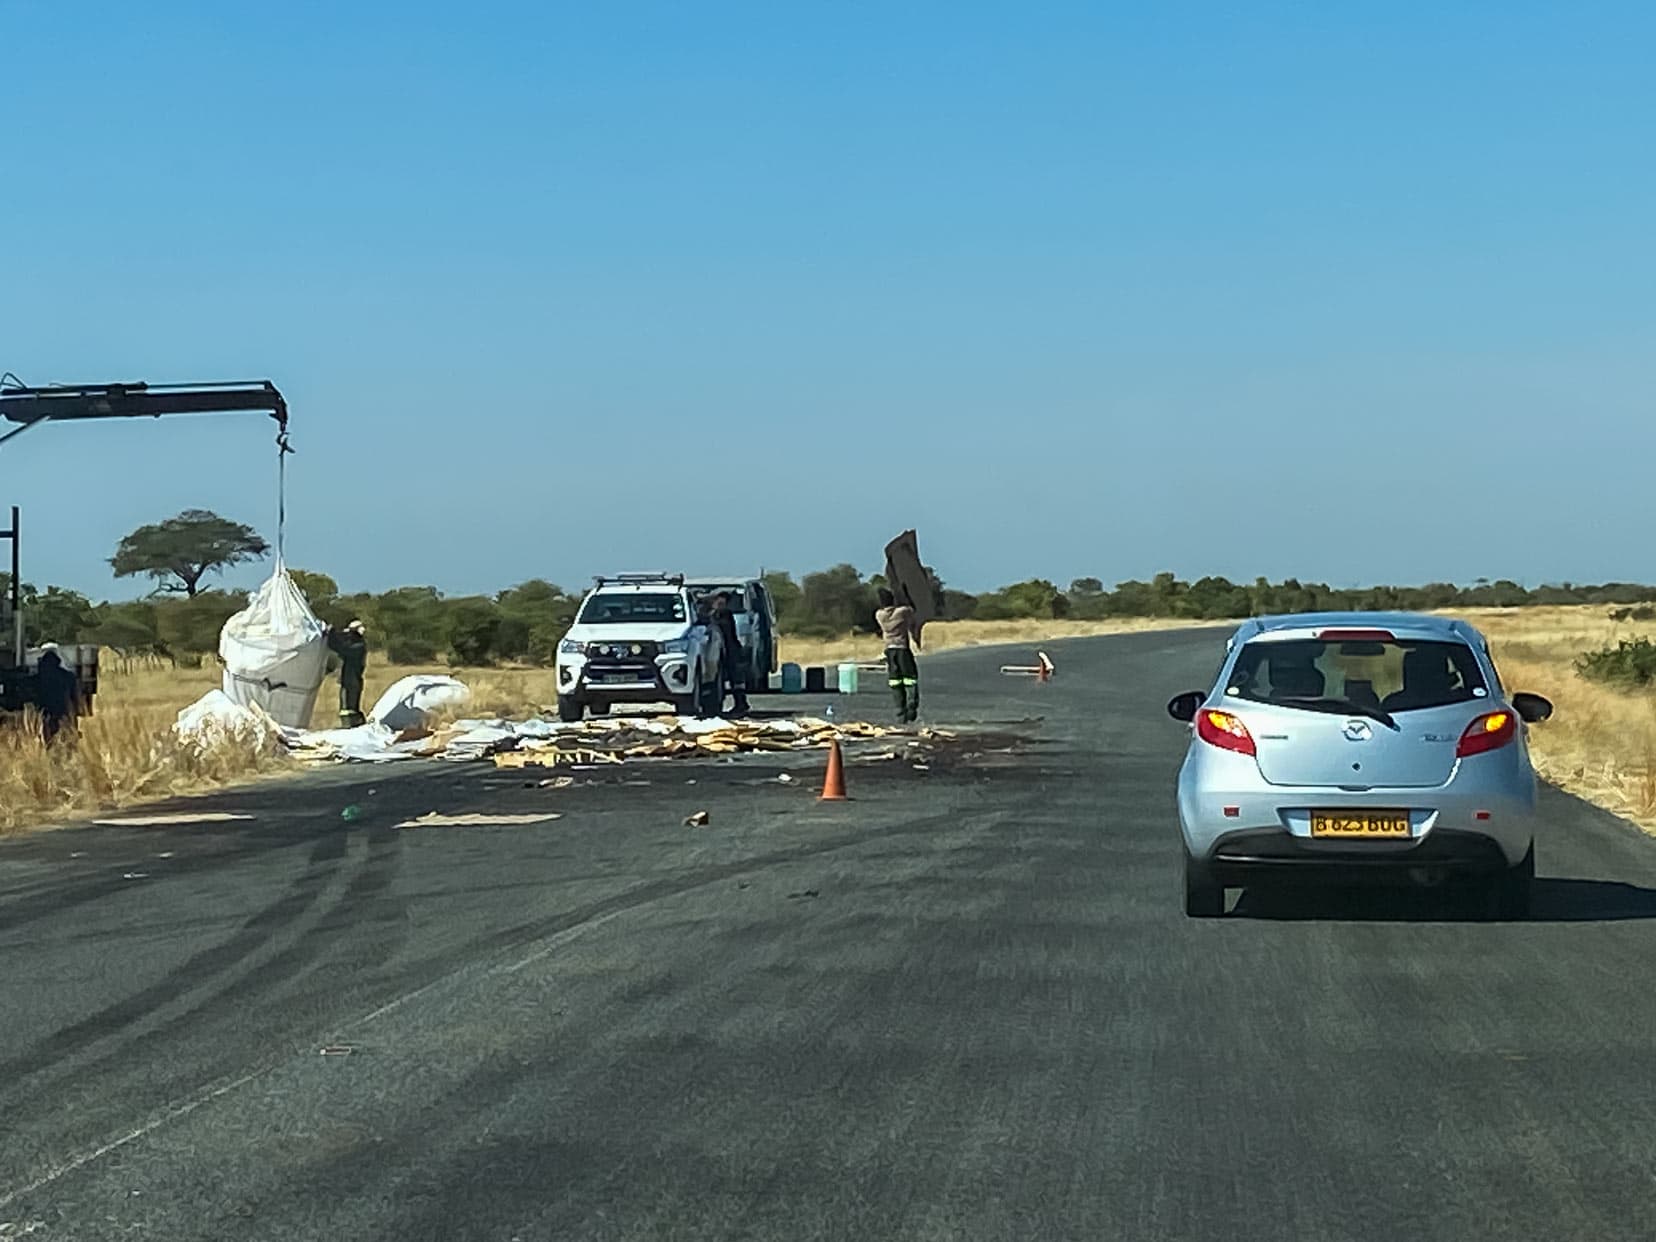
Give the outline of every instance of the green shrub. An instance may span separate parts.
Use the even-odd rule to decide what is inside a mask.
[[[396,635],[385,642],[386,657],[392,664],[427,664],[435,660],[437,651],[436,644],[429,639],[422,636]]]
[[[1616,646],[1582,654],[1575,660],[1575,668],[1580,675],[1590,680],[1621,686],[1647,686],[1656,680],[1656,644],[1643,636],[1629,640],[1621,640]]]
[[[444,608],[450,664],[456,666],[482,667],[494,662],[495,644],[501,622],[497,605],[489,598],[469,597],[444,601]]]

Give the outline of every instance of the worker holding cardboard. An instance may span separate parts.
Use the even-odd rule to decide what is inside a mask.
[[[917,533],[911,529],[903,532],[886,545],[885,586],[879,592],[880,607],[875,614],[884,641],[888,674],[900,723],[912,723],[917,719],[919,700],[918,673],[915,652],[920,648],[923,625],[937,616],[937,595],[934,578],[919,557]]]

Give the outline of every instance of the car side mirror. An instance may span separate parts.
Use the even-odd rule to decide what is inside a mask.
[[[1166,710],[1173,719],[1186,723],[1192,722],[1207,696],[1205,691],[1189,691],[1176,696],[1167,703]]]
[[[1552,702],[1544,697],[1536,694],[1520,692],[1513,695],[1512,706],[1521,719],[1528,723],[1536,723],[1550,719],[1554,709]]]

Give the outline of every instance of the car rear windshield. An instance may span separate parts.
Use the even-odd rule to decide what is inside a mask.
[[[1487,687],[1472,649],[1460,641],[1392,639],[1326,641],[1318,639],[1257,640],[1244,645],[1226,682],[1225,695],[1251,701],[1284,705],[1325,700],[1391,713],[1449,705],[1487,696]]]
[[[579,624],[658,623],[684,622],[686,617],[683,599],[678,593],[611,593],[590,596],[577,619]]]

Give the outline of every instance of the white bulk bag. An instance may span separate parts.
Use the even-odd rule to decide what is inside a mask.
[[[429,715],[448,707],[456,707],[465,703],[470,695],[469,688],[462,682],[452,677],[440,675],[412,675],[398,680],[385,691],[368,714],[368,718],[396,731],[424,726]]]
[[[234,703],[259,706],[285,727],[307,729],[325,671],[327,650],[324,627],[308,606],[308,602],[279,561],[270,579],[250,597],[247,607],[230,618],[221,631],[219,652],[224,664],[223,691]]]

